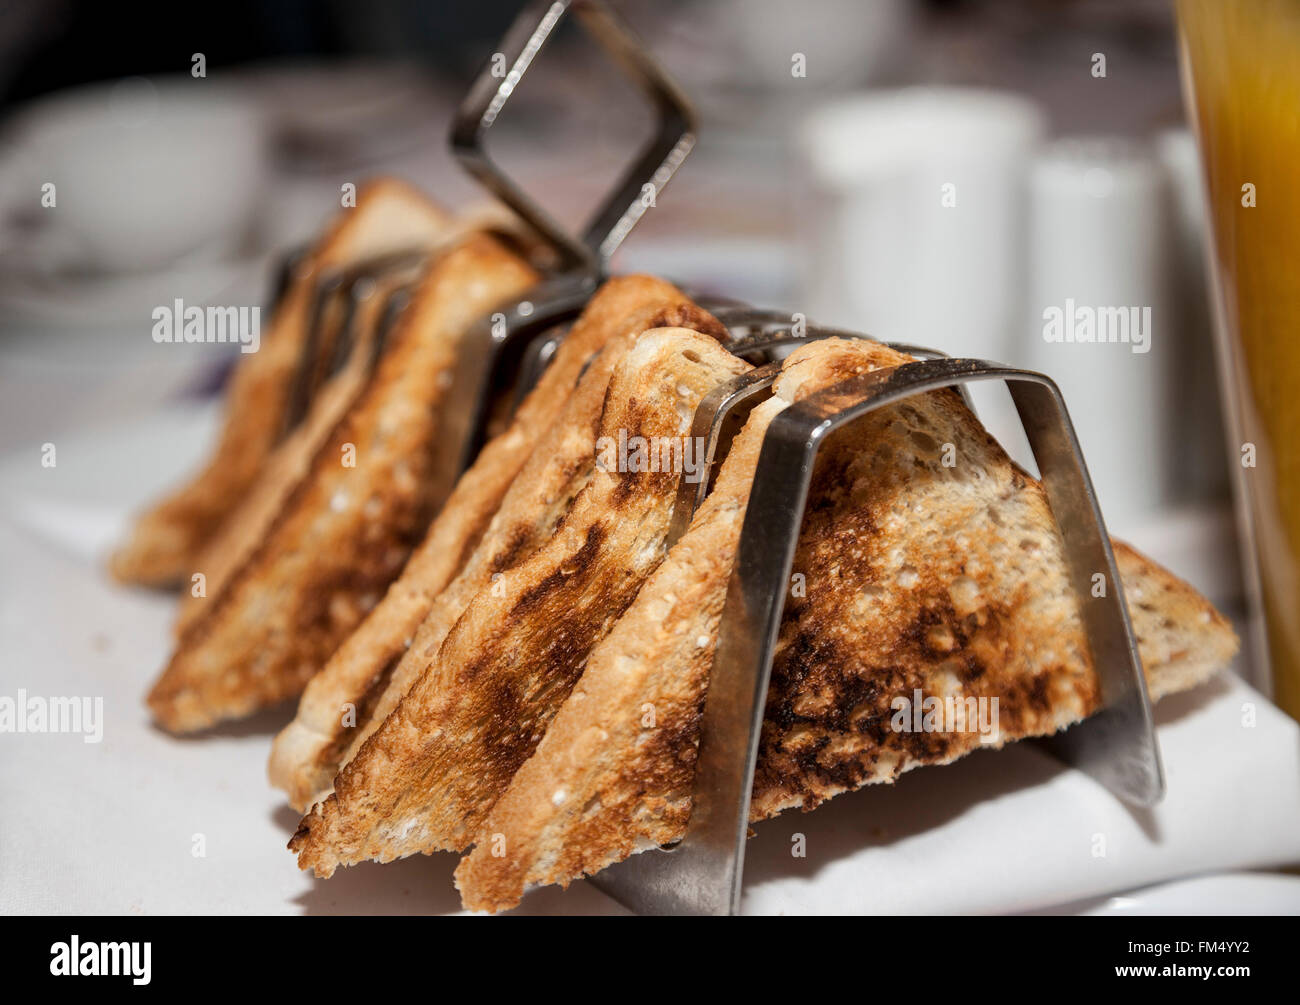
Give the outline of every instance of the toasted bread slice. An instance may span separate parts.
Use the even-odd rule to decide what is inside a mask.
[[[535,389],[524,401],[508,430],[491,441],[459,482],[425,540],[381,602],[305,689],[296,719],[275,739],[270,762],[271,781],[287,792],[293,805],[304,810],[329,792],[337,770],[400,700],[476,592],[494,576],[524,559],[549,538],[579,489],[590,477],[597,426],[610,371],[637,334],[649,328],[675,324],[724,336],[720,325],[668,283],[642,275],[611,279],[594,295]]]
[[[361,187],[355,207],[341,211],[296,271],[257,353],[241,355],[226,396],[224,425],[213,454],[205,467],[186,484],[141,514],[125,544],[110,558],[110,571],[119,581],[159,586],[171,585],[190,575],[201,552],[256,479],[280,437],[291,378],[304,343],[315,282],[322,272],[394,251],[425,246],[437,240],[450,221],[447,215],[412,187],[391,179],[378,179]]]
[[[751,807],[755,822],[795,806],[809,809],[840,792],[893,778],[919,765],[947,763],[981,745],[976,731],[894,732],[894,698],[952,695],[999,698],[999,728],[993,745],[1064,729],[1097,708],[1097,686],[1057,532],[1040,485],[1015,467],[953,393],[943,390],[893,406],[831,436],[819,458],[793,569],[806,582],[806,595],[789,597],[776,654]],[[790,402],[858,373],[907,358],[875,343],[833,341],[808,344],[788,358],[772,398],[753,411],[692,525],[607,637],[592,650],[586,670],[539,745],[487,817],[455,875],[466,907],[494,911],[513,907],[528,885],[571,882],[644,849],[681,840],[689,815],[699,721],[725,596],[762,438],[771,419]],[[1153,697],[1192,686],[1229,662],[1237,642],[1227,622],[1192,589],[1124,545],[1116,545],[1117,560]],[[956,467],[940,463],[945,442],[956,445]]]
[[[560,418],[546,434],[510,488],[487,534],[455,579],[433,599],[408,651],[403,655],[377,700],[367,722],[356,730],[341,759],[340,767],[353,759],[365,741],[392,712],[435,657],[444,640],[474,598],[500,576],[519,565],[552,538],[559,523],[593,475],[595,446],[611,375],[642,332],[663,326],[682,327],[725,340],[727,330],[706,312],[685,300],[648,305],[621,319],[622,330],[590,363]]]
[[[149,697],[149,706],[166,729],[191,731],[297,695],[397,576],[442,500],[432,498],[430,472],[438,445],[438,414],[461,338],[472,322],[509,297],[520,295],[539,278],[531,268],[486,236],[474,234],[434,261],[421,281],[368,388],[314,456],[308,476],[289,497],[265,539],[185,637]]]
[[[373,858],[384,861],[414,853],[463,848],[518,766],[528,757],[580,673],[589,652],[633,599],[642,582],[665,556],[664,541],[680,476],[663,448],[675,451],[679,469],[696,405],[711,388],[748,367],[708,337],[673,327],[645,332],[613,371],[605,397],[595,469],[550,541],[476,595],[409,692],[336,779],[335,792],[305,818],[289,847],[298,852],[300,866],[328,876],[336,866]],[[621,463],[615,444],[627,445],[627,463]]]
[[[370,375],[370,362],[386,295],[402,283],[418,279],[419,266],[413,265],[376,279],[371,295],[359,303],[352,323],[356,336],[353,349],[341,370],[326,380],[313,397],[307,415],[270,454],[262,470],[239,503],[202,549],[193,567],[204,574],[203,590],[183,590],[173,634],[179,639],[219,595],[232,574],[248,559],[265,535],[290,494],[308,472],[312,459],[364,388]],[[347,323],[339,304],[332,321],[336,331]]]

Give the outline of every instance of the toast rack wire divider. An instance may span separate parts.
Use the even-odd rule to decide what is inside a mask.
[[[706,497],[727,446],[743,424],[752,408],[770,396],[772,384],[780,372],[780,362],[773,359],[774,352],[783,348],[792,349],[805,342],[831,338],[863,338],[859,333],[823,326],[814,326],[801,335],[792,334],[790,319],[779,312],[728,303],[713,310],[714,315],[727,329],[733,338],[726,346],[733,354],[763,366],[721,384],[702,399],[695,413],[691,435],[705,446],[704,477],[692,482],[684,478],[679,483],[665,546],[671,547],[687,530],[695,512]],[[908,343],[890,342],[888,348],[920,358],[949,358],[945,352]],[[968,408],[974,413],[974,406],[965,387],[960,387],[959,392]]]
[[[1109,588],[1105,597],[1081,602],[1086,632],[1101,683],[1101,711],[1048,742],[1062,759],[1088,773],[1126,801],[1149,806],[1163,795],[1164,781],[1145,683],[1108,537],[1064,402],[1054,382],[1040,374],[978,360],[952,359],[922,347],[888,343],[920,360],[853,379],[791,406],[775,417],[765,436],[728,589],[703,720],[691,818],[684,839],[671,850],[648,851],[597,875],[592,882],[639,913],[735,914],[739,909],[751,790],[772,659],[816,453],[827,434],[877,409],[938,388],[954,387],[971,406],[966,384],[983,380],[1006,381],[1026,432],[1066,548],[1069,572],[1081,599],[1094,572],[1103,571]],[[517,376],[516,399],[536,381],[557,346],[564,326],[575,318],[607,272],[609,259],[648,207],[641,194],[648,184],[657,196],[694,146],[697,126],[691,105],[613,10],[600,0],[536,0],[523,9],[499,46],[510,70],[500,79],[485,65],[456,114],[450,136],[453,153],[468,171],[554,247],[565,269],[472,327],[459,354],[445,415],[448,439],[462,449],[444,452],[434,478],[447,492],[483,444],[490,390]],[[632,78],[657,111],[658,130],[592,218],[581,239],[570,236],[487,157],[483,141],[539,52],[570,10]],[[715,388],[697,408],[692,434],[704,437],[710,466],[750,409],[769,394],[780,365],[772,362]],[[701,299],[733,333],[730,350],[746,358],[769,358],[782,347],[825,337],[863,337],[853,332],[813,327],[797,337],[784,316],[731,303],[716,306]],[[681,483],[668,540],[680,538],[711,481],[707,474],[697,484]],[[354,286],[333,275],[321,277],[312,305],[313,330],[341,287],[354,299]],[[397,287],[383,306],[374,355],[409,295],[409,287]]]
[[[499,48],[509,68],[504,78],[495,76],[490,64],[480,72],[456,115],[450,135],[452,151],[464,168],[549,242],[566,258],[571,269],[602,274],[612,255],[651,204],[642,194],[649,185],[657,196],[696,144],[696,115],[687,97],[660,67],[623,19],[602,0],[535,0],[524,7],[504,37]],[[656,112],[657,129],[592,217],[581,239],[574,238],[520,188],[488,157],[483,141],[544,45],[571,10],[584,28],[630,78]]]
[[[1009,387],[1065,546],[1069,577],[1079,599],[1085,631],[1100,682],[1100,711],[1045,742],[1067,763],[1087,773],[1126,802],[1148,807],[1164,795],[1164,777],[1145,681],[1110,543],[1079,445],[1058,387],[1045,375],[981,360],[948,358],[934,352],[894,344],[899,350],[932,357],[855,377],[786,408],[774,418],[765,434],[726,596],[702,722],[691,815],[684,839],[671,849],[649,850],[594,876],[592,883],[639,914],[739,914],[752,785],[774,654],[799,533],[818,450],[829,434],[879,409],[925,392],[999,379]],[[705,464],[713,462],[730,412],[746,412],[765,396],[779,372],[779,364],[773,362],[720,385],[700,403],[691,432],[705,439]],[[738,354],[845,332],[813,328],[802,338],[762,332],[765,312],[740,312],[731,318],[747,335],[731,347]],[[680,537],[705,490],[682,480],[670,532]],[[1103,598],[1089,595],[1093,574],[1103,572],[1108,587]]]
[[[495,76],[491,61],[484,66],[455,115],[449,137],[452,152],[467,172],[521,217],[531,229],[554,246],[563,268],[520,299],[476,323],[467,334],[458,356],[443,416],[449,442],[461,444],[461,449],[440,455],[433,477],[438,490],[447,492],[476,456],[485,439],[490,394],[495,387],[515,385],[515,404],[540,374],[558,342],[557,329],[576,318],[606,274],[610,258],[653,201],[644,197],[648,188],[657,196],[693,148],[696,136],[696,115],[687,97],[663,71],[619,15],[600,0],[536,0],[523,8],[498,47],[507,69],[504,77]],[[598,207],[580,239],[569,234],[487,156],[486,137],[544,46],[569,12],[635,84],[657,115],[655,132]]]
[[[313,283],[304,341],[289,386],[289,393],[280,434],[282,440],[306,418],[313,400],[327,380],[344,368],[363,335],[357,328],[357,313],[363,301],[376,293],[376,284],[386,278],[397,279],[419,268],[428,259],[425,251],[412,249],[382,255],[348,267],[325,270]],[[387,310],[381,310],[380,321],[375,327],[366,362],[368,372],[376,366],[394,319]],[[303,260],[300,250],[291,254],[282,269],[277,300],[282,300],[290,280],[283,275]],[[413,279],[398,283],[398,289],[409,289]],[[336,312],[330,326],[331,312]]]

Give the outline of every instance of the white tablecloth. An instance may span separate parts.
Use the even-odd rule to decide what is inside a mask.
[[[80,735],[0,734],[0,910],[11,912],[170,913],[428,913],[459,909],[451,878],[457,857],[445,854],[341,871],[327,882],[301,874],[284,846],[298,819],[265,780],[270,737],[292,712],[284,707],[189,740],[172,738],[151,726],[141,699],[168,653],[171,599],[111,585],[102,569],[102,551],[121,529],[127,512],[191,462],[212,421],[209,413],[178,413],[59,443],[58,467],[43,470],[35,447],[0,461],[0,695],[103,697],[103,741],[86,744]],[[771,913],[848,912],[1022,911],[1081,901],[1182,876],[1300,862],[1300,727],[1230,675],[1192,694],[1167,699],[1156,710],[1169,787],[1167,800],[1151,812],[1135,812],[1031,744],[976,754],[950,767],[916,771],[897,784],[839,797],[813,814],[789,814],[760,826],[748,850],[746,911]],[[618,907],[586,883],[564,892],[552,888],[529,895],[522,911],[555,913],[618,911]],[[806,835],[806,858],[791,857],[793,834]],[[1242,725],[1245,705],[1255,706],[1254,726]]]

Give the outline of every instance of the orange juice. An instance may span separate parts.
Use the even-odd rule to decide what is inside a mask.
[[[1294,717],[1300,718],[1300,0],[1178,0],[1184,77],[1200,145],[1207,184],[1219,305],[1220,351],[1234,423],[1234,463],[1241,465],[1241,499],[1252,529],[1272,667],[1275,700]]]

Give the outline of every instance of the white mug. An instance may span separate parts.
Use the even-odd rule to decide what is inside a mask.
[[[825,323],[855,327],[883,340],[920,343],[958,355],[1003,356],[1017,315],[1023,248],[1024,171],[1044,129],[1044,118],[1035,103],[1011,94],[966,88],[908,88],[867,93],[828,104],[813,116],[801,137],[815,187],[810,254],[804,280],[807,315]]]
[[[1031,171],[1029,264],[1021,342],[1012,353],[1013,361],[1041,370],[1055,378],[1065,396],[1105,517],[1113,529],[1139,525],[1172,501],[1175,469],[1172,369],[1181,341],[1171,293],[1171,196],[1167,175],[1148,144],[1116,137],[1060,139],[1043,150]]]
[[[74,271],[102,274],[159,270],[177,262],[220,258],[231,252],[255,222],[268,167],[268,138],[263,116],[235,89],[201,79],[181,77],[157,82],[139,78],[82,88],[41,99],[18,114],[5,130],[6,143],[0,161],[0,208],[6,221],[0,235],[7,268],[43,272]],[[27,225],[16,229],[15,217]]]

